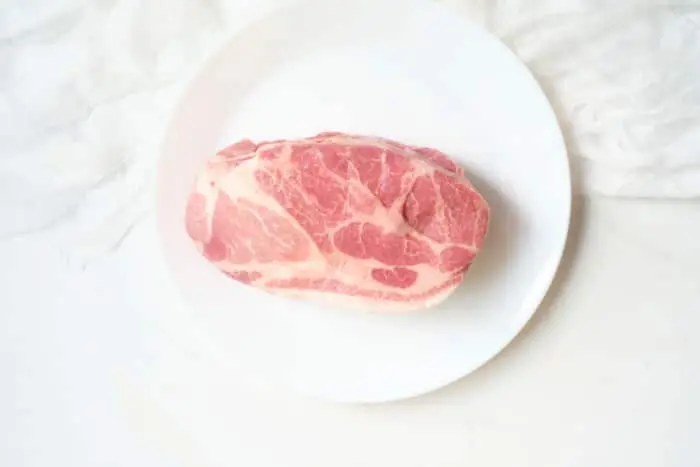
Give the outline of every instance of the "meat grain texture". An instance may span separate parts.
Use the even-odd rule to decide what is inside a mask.
[[[240,141],[220,151],[208,161],[198,175],[186,209],[186,231],[203,256],[232,278],[275,294],[331,303],[347,308],[376,311],[400,311],[429,307],[441,302],[455,290],[483,244],[489,223],[489,209],[485,200],[465,177],[462,170],[444,154],[434,149],[413,147],[382,138],[341,133],[323,133],[311,138],[255,143],[249,140]]]

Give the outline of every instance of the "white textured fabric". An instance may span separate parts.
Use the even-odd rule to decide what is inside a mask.
[[[498,36],[530,67],[547,94],[558,115],[572,160],[577,191],[615,196],[667,198],[692,198],[700,196],[700,1],[620,0],[445,0],[481,23]]]
[[[62,231],[85,251],[99,252],[117,244],[129,227],[149,207],[152,173],[162,132],[181,88],[200,62],[236,29],[284,0],[1,0],[0,9],[0,236],[49,228]],[[507,43],[532,69],[557,111],[569,147],[577,191],[618,196],[685,198],[700,196],[700,0],[687,2],[591,0],[443,0],[457,11],[481,23]]]

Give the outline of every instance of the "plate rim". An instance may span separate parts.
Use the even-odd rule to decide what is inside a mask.
[[[557,245],[552,248],[553,256],[550,270],[544,270],[544,286],[534,295],[532,309],[513,328],[513,332],[500,340],[500,344],[470,368],[462,371],[456,376],[451,375],[439,381],[412,391],[407,391],[397,396],[355,399],[307,393],[291,385],[271,384],[277,388],[290,390],[304,397],[348,404],[376,404],[413,399],[439,390],[455,383],[474,373],[499,355],[516,340],[540,309],[547,295],[551,292],[562,263],[569,237],[572,217],[573,191],[571,163],[564,135],[556,113],[551,102],[530,68],[498,37],[454,7],[435,0],[409,0],[413,2],[444,9],[448,14],[455,16],[497,47],[520,68],[545,104],[547,117],[556,130],[556,151],[563,159],[562,183],[567,189],[561,194],[567,196],[561,203],[563,208],[562,233]],[[234,30],[200,62],[190,75],[178,96],[170,113],[157,150],[158,158],[154,175],[155,181],[154,195],[158,251],[166,266],[167,276],[183,303],[189,304],[174,276],[163,238],[165,234],[162,228],[160,202],[164,188],[163,176],[166,150],[174,135],[174,129],[185,105],[206,75],[232,44],[272,16],[282,15],[285,10],[308,6],[317,3],[327,3],[330,0],[294,0],[285,4],[268,9]],[[378,2],[390,3],[398,8],[404,2],[393,0],[374,0]],[[243,376],[268,383],[266,379],[247,374]],[[331,0],[339,3],[343,0]]]

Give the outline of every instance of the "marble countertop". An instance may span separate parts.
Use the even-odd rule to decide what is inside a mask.
[[[373,406],[334,405],[273,392],[246,381],[208,347],[206,336],[194,335],[185,314],[178,312],[155,254],[156,238],[151,217],[139,224],[117,252],[83,270],[69,263],[53,248],[47,234],[21,237],[0,244],[0,261],[14,266],[2,269],[3,292],[0,296],[0,367],[11,380],[0,388],[0,464],[11,466],[142,466],[307,465],[496,466],[691,466],[700,464],[700,340],[696,338],[700,325],[700,204],[613,200],[595,197],[578,197],[566,256],[548,297],[524,332],[499,356],[477,372],[440,391],[405,402]]]

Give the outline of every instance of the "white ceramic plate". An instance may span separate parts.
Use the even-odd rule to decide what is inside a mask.
[[[532,76],[507,48],[484,31],[440,5],[428,0],[307,0],[279,10],[241,31],[206,65],[188,88],[169,126],[159,169],[158,206],[159,227],[166,261],[197,325],[224,356],[264,381],[328,400],[351,402],[378,402],[420,395],[457,380],[489,360],[511,341],[534,313],[550,285],[562,255],[570,217],[570,178],[566,150],[552,109]],[[434,310],[398,315],[376,315],[330,309],[274,297],[229,280],[197,254],[183,230],[184,203],[194,175],[203,161],[221,147],[240,138],[271,139],[308,136],[327,129],[380,135],[414,144],[439,148],[459,161],[492,206],[492,223],[485,247],[457,292],[445,303]]]

